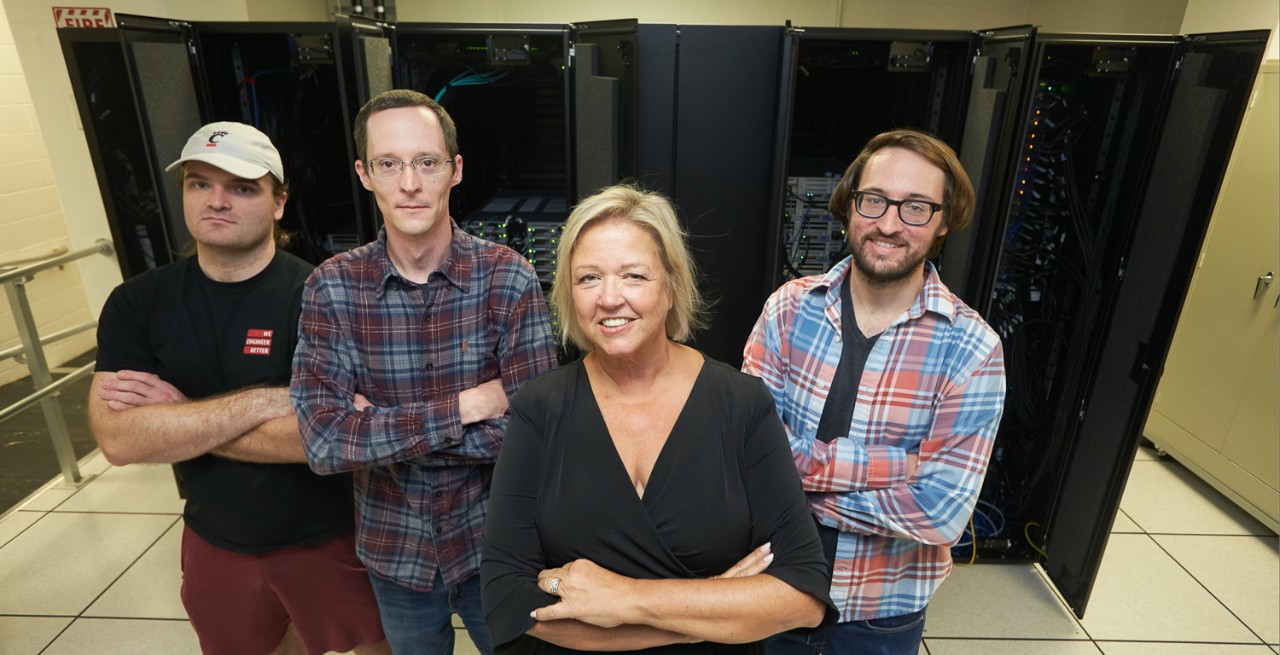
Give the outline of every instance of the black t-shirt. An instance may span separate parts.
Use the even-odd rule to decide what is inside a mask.
[[[97,372],[136,370],[157,374],[194,400],[257,385],[289,386],[291,361],[296,346],[302,287],[313,267],[299,258],[279,251],[264,271],[246,281],[231,283],[214,282],[204,275],[193,256],[125,281],[110,294],[99,319]],[[263,464],[239,462],[208,455],[173,464],[180,492],[187,501],[183,516],[192,530],[212,544],[237,552],[254,553],[325,542],[352,531],[354,510],[350,475],[318,476],[304,464]]]

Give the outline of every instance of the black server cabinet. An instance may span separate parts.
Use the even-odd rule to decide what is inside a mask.
[[[682,219],[702,278],[700,288],[712,304],[710,327],[695,335],[692,345],[716,359],[737,367],[741,362],[742,348],[763,302],[759,294],[766,277],[764,262],[779,60],[783,37],[783,27],[737,26],[696,26],[661,24],[639,26],[641,62],[639,79],[637,180],[646,187],[671,197]]]
[[[554,276],[559,232],[575,201],[597,189],[635,174],[636,21],[624,20],[584,24],[397,24],[394,39],[396,84],[434,97],[453,117],[464,162],[463,182],[451,193],[451,212],[462,228],[472,234],[512,247],[533,264],[546,290]]]
[[[358,199],[350,125],[360,101],[390,82],[389,48],[381,26],[343,18],[333,23],[193,23],[120,14],[116,30],[59,29],[59,34],[125,277],[168,262],[191,245],[184,223],[179,176],[162,172],[177,157],[188,136],[203,123],[224,119],[254,124],[271,137],[280,151],[291,186],[282,226],[296,235],[293,251],[314,263],[373,238],[370,216]]]
[[[1004,528],[978,542],[979,553],[988,558],[1032,558],[1042,554],[1045,569],[1075,613],[1083,615],[1182,301],[1267,38],[1266,31],[1182,38],[1039,34],[1032,54],[1030,84],[1019,105],[1020,125],[1015,149],[1007,155],[1011,171],[987,220],[989,253],[975,252],[990,268],[971,268],[971,287],[984,302],[977,306],[1004,341],[1009,398],[983,494],[984,508],[995,507]]]

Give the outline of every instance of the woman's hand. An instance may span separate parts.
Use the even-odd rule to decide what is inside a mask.
[[[766,543],[754,550],[727,570],[714,578],[732,578],[747,577],[763,573],[774,559],[770,543]]]
[[[542,621],[562,619],[574,619],[604,628],[611,628],[626,623],[635,623],[635,619],[629,620],[630,610],[628,599],[633,597],[632,587],[635,580],[613,573],[586,559],[579,559],[560,567],[541,571],[538,576],[538,587],[544,591],[560,597],[561,601],[553,605],[537,609],[532,614],[533,618]]]

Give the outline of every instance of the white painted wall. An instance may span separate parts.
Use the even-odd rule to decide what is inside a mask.
[[[10,14],[0,5],[0,152],[4,155],[0,163],[0,262],[48,256],[55,251],[93,243],[70,236],[51,165],[51,159],[42,136],[48,123],[33,101],[29,88],[32,77],[26,74],[19,55],[15,30],[10,28]],[[40,273],[25,287],[39,332],[47,334],[92,320],[79,266],[73,264]],[[90,331],[50,345],[46,352],[51,365],[58,365],[94,346],[94,335]],[[0,350],[20,345],[13,309],[0,293]],[[27,367],[13,359],[0,360],[0,385],[27,376]],[[106,265],[107,272],[114,272],[114,261],[97,255],[90,267]],[[96,195],[96,187],[90,187],[88,195]]]

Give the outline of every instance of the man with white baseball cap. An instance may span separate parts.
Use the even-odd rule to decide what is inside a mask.
[[[277,248],[275,233],[289,195],[280,155],[265,134],[246,124],[218,121],[197,129],[169,170],[181,168],[185,222],[195,242],[195,255],[132,278],[114,290],[103,309],[98,327],[98,360],[89,400],[89,419],[104,455],[115,466],[144,462],[173,464],[181,497],[186,499],[182,540],[183,601],[205,654],[262,653],[388,652],[367,573],[355,555],[351,478],[317,476],[308,468],[288,390],[303,286],[313,266]]]

